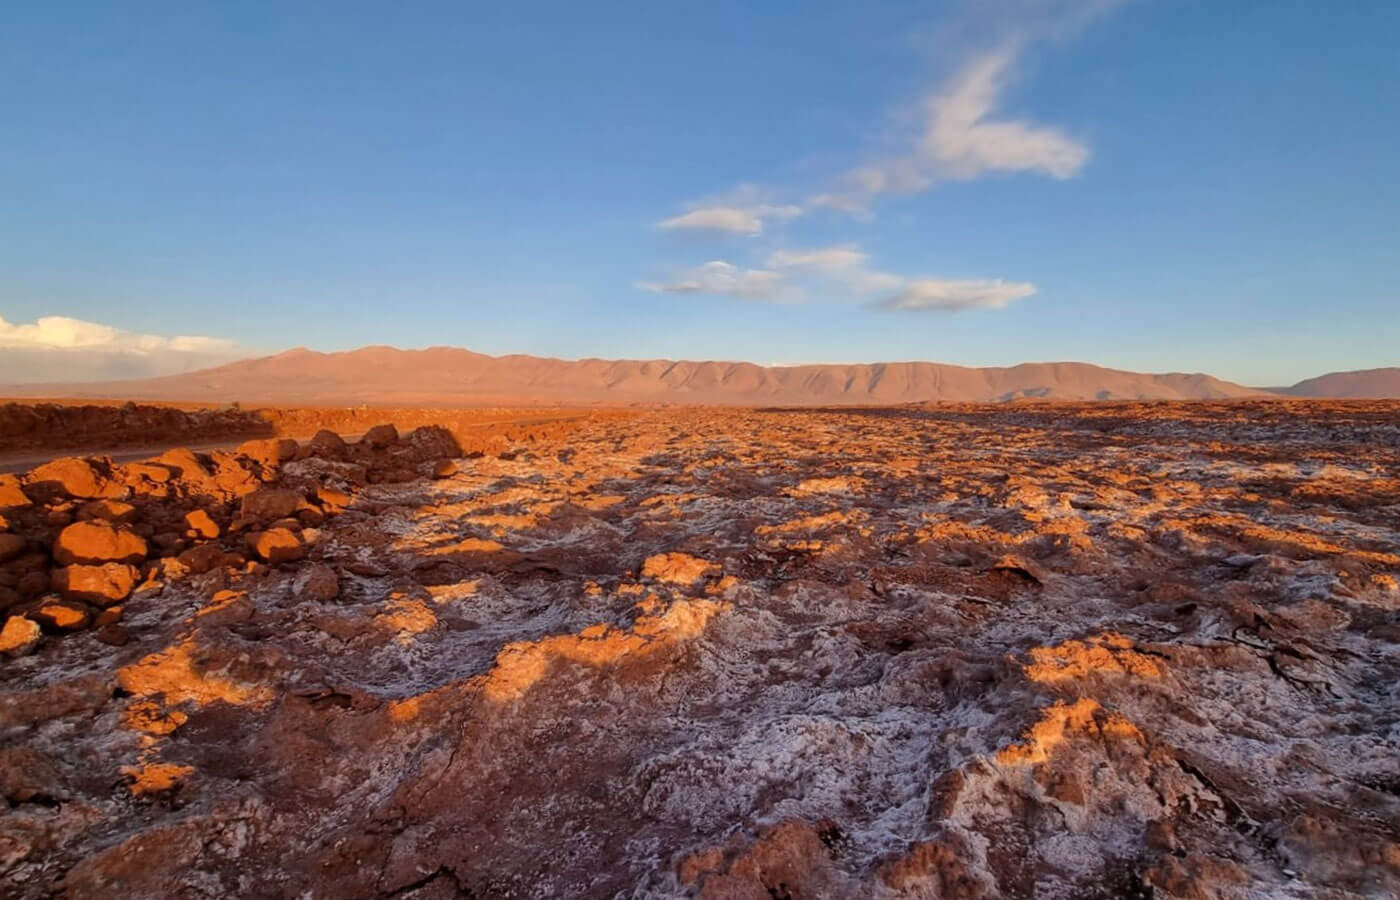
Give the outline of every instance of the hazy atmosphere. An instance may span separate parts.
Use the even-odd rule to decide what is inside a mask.
[[[0,193],[0,383],[126,378],[193,369],[302,345],[325,351],[375,344],[576,357],[748,360],[756,363],[934,361],[978,366],[1072,359],[1147,372],[1198,371],[1249,386],[1283,385],[1326,372],[1394,365],[1399,342],[1400,146],[1400,8],[1392,3],[1004,0],[993,3],[711,3],[685,10],[655,4],[372,4],[200,5],[20,4],[0,31]]]

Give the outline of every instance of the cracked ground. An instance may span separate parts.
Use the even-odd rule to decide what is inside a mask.
[[[113,648],[85,632],[47,639],[34,654],[0,662],[0,761],[9,808],[0,823],[0,892],[13,897],[999,897],[1368,898],[1400,895],[1400,403],[1257,402],[915,408],[831,411],[674,410],[595,418],[457,464],[455,475],[343,487],[351,502],[308,537],[308,559],[149,576],[124,606],[130,642]],[[286,464],[287,475],[336,485],[341,470],[314,458]]]

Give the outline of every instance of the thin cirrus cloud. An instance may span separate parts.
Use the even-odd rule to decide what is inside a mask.
[[[41,316],[31,323],[11,323],[0,316],[0,382],[9,384],[90,381],[150,377],[196,370],[247,357],[250,353],[233,341],[203,336],[165,336],[131,331],[100,323],[63,316]]]
[[[911,280],[893,294],[872,304],[881,309],[892,311],[956,311],[974,309],[996,309],[1005,307],[1016,300],[1031,296],[1036,292],[1035,286],[1026,282],[1007,282],[1000,279],[975,279],[957,280],[925,278]]]
[[[738,202],[717,202],[693,205],[686,213],[658,222],[655,227],[664,231],[704,231],[751,236],[757,236],[763,232],[765,220],[786,221],[802,214],[804,210],[800,206],[788,204],[748,203]]]
[[[814,249],[777,251],[769,255],[767,262],[772,269],[799,273],[810,279],[819,279],[835,285],[837,289],[863,295],[882,294],[871,306],[889,311],[926,311],[949,312],[973,309],[997,309],[1034,294],[1036,287],[1028,282],[1008,282],[997,279],[963,279],[911,278],[872,269],[867,264],[870,257],[853,244]]]
[[[781,273],[771,270],[743,269],[723,260],[713,260],[659,282],[644,282],[637,285],[643,289],[658,293],[675,294],[695,294],[725,296],[754,300],[775,300],[793,296]]]

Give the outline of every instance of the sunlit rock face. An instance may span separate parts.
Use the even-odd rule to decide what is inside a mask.
[[[1400,894],[1400,403],[1251,402],[1190,405],[1105,404],[826,411],[665,411],[581,416],[441,466],[453,448],[400,438],[209,459],[169,453],[160,464],[68,466],[120,487],[120,521],[90,527],[149,541],[118,601],[79,592],[53,544],[86,502],[53,477],[10,479],[5,533],[17,536],[0,569],[11,641],[0,661],[0,894],[18,897],[1138,897],[1379,897]],[[37,610],[59,601],[86,610],[93,621],[73,629],[46,622]],[[298,553],[263,553],[274,531],[294,536]]]

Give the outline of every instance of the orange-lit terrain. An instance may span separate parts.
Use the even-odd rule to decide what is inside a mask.
[[[393,432],[356,421],[309,423],[366,436],[347,447],[327,432],[299,443],[268,437],[235,451],[173,451],[145,463],[63,460],[0,481],[0,605],[7,606],[0,665],[0,895],[20,897],[633,897],[776,898],[1383,897],[1400,893],[1400,402],[1269,400],[783,411],[702,409],[580,414],[535,428],[508,422]]]

